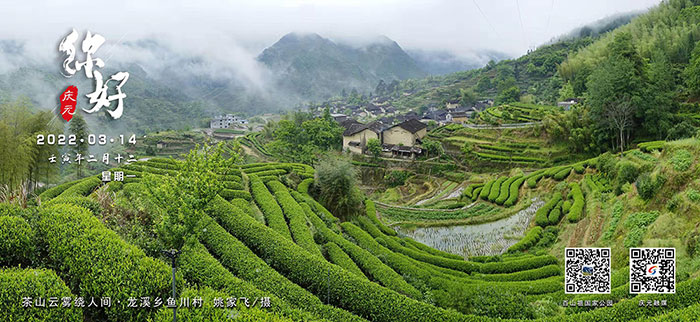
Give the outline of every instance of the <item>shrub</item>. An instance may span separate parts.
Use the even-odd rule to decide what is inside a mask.
[[[662,150],[665,144],[665,141],[649,141],[651,142],[646,142],[640,143],[637,145],[640,149],[641,151],[646,152],[650,152],[656,150]]]
[[[618,201],[613,205],[613,208],[608,228],[603,235],[603,239],[609,240],[614,234],[617,228],[618,223],[623,213],[623,206],[622,202]]]
[[[49,201],[44,204],[46,206],[57,204],[70,204],[82,207],[91,211],[93,214],[98,215],[101,213],[102,209],[99,203],[95,200],[91,198],[82,196],[60,196],[57,198],[55,198]]]
[[[398,170],[394,170],[384,176],[384,180],[387,185],[387,186],[392,187],[400,186],[404,184],[407,179],[411,176],[411,173],[407,171]]]
[[[484,187],[479,187],[474,190],[473,195],[471,198],[472,201],[476,201],[479,198],[480,194]]]
[[[252,283],[261,290],[273,294],[289,303],[295,307],[329,319],[341,321],[345,319],[352,320],[358,320],[347,312],[321,304],[320,300],[308,291],[288,279],[272,268],[243,243],[229,233],[211,217],[205,215],[200,223],[202,232],[199,237],[201,241],[212,254],[217,257],[220,263],[229,270],[232,274]],[[250,217],[240,214],[240,211],[220,198],[213,200],[207,212],[222,222],[222,223],[240,219],[244,217],[253,221]],[[268,229],[267,233],[273,237],[287,239]],[[301,251],[309,256],[307,252]]]
[[[558,263],[555,257],[548,255],[541,256],[529,257],[501,262],[493,262],[481,264],[480,272],[485,274],[510,273],[532,269]]]
[[[499,194],[495,201],[498,205],[503,205],[508,198],[509,198],[510,192],[510,187],[515,181],[520,179],[522,177],[520,176],[514,176],[504,181],[501,185]]]
[[[548,214],[554,209],[558,203],[562,198],[562,194],[558,192],[554,193],[553,197],[546,203],[536,211],[535,222],[538,226],[542,227],[546,227],[549,223]]]
[[[674,169],[675,170],[681,172],[687,171],[691,166],[693,161],[693,157],[689,151],[685,149],[678,149],[673,155],[670,161]]]
[[[617,164],[617,180],[622,183],[631,183],[635,181],[639,175],[639,169],[634,163],[627,161],[622,161]]]
[[[101,180],[94,176],[90,177],[81,180],[76,184],[71,186],[59,195],[62,197],[69,196],[86,196],[96,189],[95,188],[101,184]]]
[[[22,297],[30,297],[34,306],[34,299],[43,298],[48,306],[48,297],[55,297],[59,299],[63,297],[75,297],[67,286],[53,271],[46,269],[25,269],[12,268],[8,269],[0,269],[0,305],[0,321],[27,321],[32,322],[37,321],[83,321],[83,315],[81,310],[75,307],[65,308],[32,307],[26,308],[21,305]]]
[[[555,208],[549,213],[548,217],[549,225],[554,225],[558,224],[561,216],[561,213],[560,208]]]
[[[562,204],[562,214],[568,214],[572,205],[571,201],[567,200]]]
[[[644,200],[648,200],[654,197],[654,196],[661,185],[658,179],[653,178],[650,173],[642,173],[637,179],[635,183],[638,193]]]
[[[573,197],[573,202],[571,207],[568,213],[567,217],[570,222],[578,222],[582,218],[585,202],[580,186],[577,182],[572,182],[569,186],[571,190],[571,193]]]
[[[429,263],[438,266],[468,273],[479,271],[479,264],[462,260],[457,260],[429,254],[404,247],[394,240],[389,238],[382,238],[388,248],[395,252],[401,253],[419,261]],[[370,237],[365,234],[357,227],[349,223],[340,224],[342,225],[344,231],[357,240],[360,239],[365,239]]]
[[[624,240],[623,245],[628,248],[635,247],[640,245],[646,232],[648,226],[652,224],[658,217],[659,213],[655,211],[651,212],[640,212],[629,215],[624,224],[629,230]]]
[[[488,182],[483,186],[481,191],[480,192],[479,197],[483,200],[488,200],[488,198],[491,188],[496,180],[497,179],[495,179]]]
[[[303,248],[315,255],[322,256],[321,252],[315,242],[311,232],[307,224],[306,217],[303,210],[290,194],[286,186],[278,181],[271,181],[266,184],[274,194],[284,213],[289,223],[289,229],[295,242]]]
[[[152,317],[153,311],[147,310],[131,310],[126,307],[128,297],[165,297],[169,293],[171,270],[169,266],[160,261],[147,257],[142,250],[123,241],[113,231],[106,228],[98,219],[85,209],[74,205],[57,204],[42,209],[37,227],[37,236],[47,245],[46,250],[51,266],[58,268],[80,292],[79,296],[107,296],[112,298],[112,307],[100,310],[111,320],[120,321],[142,321]],[[178,283],[182,286],[182,279],[178,276]]]
[[[270,311],[282,314],[296,320],[317,319],[310,312],[306,312],[298,308],[291,306],[288,301],[283,300],[268,292],[258,289],[253,283],[239,278],[235,276],[229,271],[215,258],[206,249],[200,242],[195,241],[185,245],[179,258],[178,263],[178,270],[185,276],[186,280],[197,285],[209,287],[231,294],[237,294],[244,295],[249,298],[269,297],[271,302],[275,304],[269,308]]]
[[[473,276],[475,279],[487,281],[497,281],[501,282],[508,281],[534,281],[545,278],[559,275],[561,272],[558,265],[547,265],[538,268],[510,273],[496,274],[476,274]],[[533,229],[542,227],[533,227]]]
[[[389,236],[396,236],[397,234],[395,230],[385,225],[377,218],[376,214],[376,210],[374,202],[370,199],[365,200],[366,210],[366,215],[379,230],[383,233]]]
[[[366,318],[376,321],[449,321],[464,320],[466,317],[457,313],[444,310],[425,303],[410,299],[395,292],[363,279],[304,251],[300,247],[289,240],[274,233],[269,228],[264,226],[247,216],[238,216],[234,218],[227,215],[228,211],[223,209],[215,215],[229,231],[243,241],[276,269],[280,271],[291,272],[288,276],[295,284],[304,285],[306,289],[319,296],[328,296],[331,303]],[[369,299],[384,299],[380,301],[373,301],[371,306],[365,301]],[[321,227],[312,219],[315,227]],[[399,276],[400,281],[406,282]]]
[[[230,200],[238,198],[246,200],[250,200],[252,199],[251,195],[248,191],[242,190],[241,190],[222,189],[219,193],[220,196],[228,200]]]
[[[23,210],[20,206],[12,204],[0,202],[0,216],[20,216],[23,214]]]
[[[503,183],[509,178],[507,177],[500,177],[495,181],[491,187],[488,197],[488,201],[495,202],[498,197],[500,193],[500,188]]]
[[[3,216],[0,216],[0,246],[0,266],[13,266],[17,264],[26,264],[30,262],[30,258],[34,249],[33,241],[34,237],[33,231],[27,222],[22,217],[12,216]]]
[[[560,181],[566,179],[570,174],[572,170],[572,168],[570,167],[566,167],[561,170],[557,171],[553,176],[553,179]]]
[[[313,183],[313,178],[308,178],[303,180],[302,180],[297,187],[297,191],[303,194],[308,193],[310,187]]]
[[[360,269],[344,251],[336,244],[332,242],[329,242],[324,245],[324,249],[327,257],[329,261],[351,272],[358,276],[366,279],[367,278],[364,274]]]
[[[44,202],[48,201],[57,196],[63,192],[70,187],[76,184],[81,181],[75,180],[77,181],[73,181],[61,184],[48,189],[43,192],[39,195],[39,199],[43,202]]]
[[[699,202],[700,200],[700,192],[699,192],[696,190],[691,188],[686,191],[686,194],[689,200],[693,202]]]
[[[512,182],[509,187],[510,190],[509,195],[507,199],[503,204],[504,206],[509,207],[515,205],[517,202],[520,188],[525,180],[527,179],[521,175],[520,177]]]
[[[585,168],[583,164],[582,163],[578,163],[574,165],[573,166],[573,170],[578,174],[583,174],[585,172]]]
[[[316,169],[316,173],[317,177],[314,185],[318,193],[319,201],[335,215],[341,218],[346,218],[352,215],[356,215],[357,211],[361,209],[361,204],[363,199],[362,194],[357,187],[357,172],[349,162],[333,159],[328,159],[320,162]]]
[[[527,183],[529,188],[535,188],[538,182],[544,175],[545,171],[544,170],[540,170],[533,173],[527,177]]]
[[[229,201],[229,202],[233,205],[237,207],[245,213],[253,218],[257,218],[256,217],[253,211],[250,206],[249,201],[241,198],[235,198]]]
[[[474,190],[477,188],[485,186],[484,185],[484,183],[478,183],[474,184],[471,184],[466,187],[463,193],[463,195],[470,199],[472,199]]]
[[[224,181],[222,182],[225,189],[234,190],[244,190],[243,184],[241,182],[235,181]]]
[[[614,172],[618,161],[617,157],[609,152],[606,152],[598,157],[597,160],[596,168],[601,173],[609,178],[613,178],[616,173]]]
[[[291,234],[288,227],[281,208],[273,196],[265,185],[257,176],[251,175],[250,178],[250,189],[252,193],[252,196],[265,217],[265,220],[268,226],[283,236],[291,240]]]
[[[539,226],[535,226],[529,230],[522,239],[510,247],[506,250],[511,253],[522,251],[527,249],[535,245],[542,235],[543,229]]]
[[[216,298],[225,299],[246,294],[234,293],[233,294],[216,291],[208,287],[202,287],[198,289],[194,288],[186,288],[181,291],[180,298],[202,298],[202,306],[179,307],[177,310],[178,321],[227,321],[231,320],[245,322],[263,321],[270,322],[290,322],[294,320],[284,317],[270,309],[264,309],[252,306],[249,308],[244,307],[224,309],[220,307],[215,307],[214,302]],[[173,320],[173,313],[172,308],[162,306],[157,310],[153,322],[169,322]],[[276,305],[271,300],[272,306]],[[243,305],[239,300],[238,305]]]

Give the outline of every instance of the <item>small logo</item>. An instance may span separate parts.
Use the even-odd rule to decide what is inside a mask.
[[[648,276],[658,276],[660,275],[659,270],[659,265],[657,264],[651,264],[646,266],[645,275]]]
[[[582,275],[585,276],[592,276],[594,272],[594,267],[590,265],[586,265],[582,266]]]
[[[60,96],[60,112],[63,119],[67,122],[71,120],[75,112],[76,108],[77,100],[76,102],[78,91],[77,87],[70,85]]]

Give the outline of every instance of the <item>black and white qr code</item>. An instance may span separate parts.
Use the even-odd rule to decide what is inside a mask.
[[[629,260],[630,270],[630,293],[635,293],[648,294],[653,293],[657,294],[662,293],[675,293],[675,275],[676,269],[675,248],[630,248]]]
[[[611,257],[610,248],[565,248],[565,294],[609,294],[611,291]]]

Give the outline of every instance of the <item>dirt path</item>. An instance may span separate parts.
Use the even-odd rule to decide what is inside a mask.
[[[567,245],[567,247],[579,247],[584,246],[584,241],[587,230],[590,222],[590,218],[586,217],[577,223],[575,227],[573,232],[569,238]]]
[[[261,156],[254,150],[242,144],[239,146],[241,146],[245,153],[256,157],[259,158],[261,158]]]
[[[588,212],[588,216],[591,218],[591,222],[586,233],[585,244],[590,245],[596,242],[600,237],[602,233],[605,221],[605,215],[601,208],[601,201],[596,200],[592,202],[591,201],[590,206],[593,206],[594,212],[592,213]]]

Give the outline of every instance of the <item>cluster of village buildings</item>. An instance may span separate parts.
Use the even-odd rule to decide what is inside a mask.
[[[247,129],[245,126],[249,122],[245,119],[231,114],[227,114],[225,115],[221,115],[213,117],[210,121],[210,128],[215,129],[231,129],[240,128],[244,130]]]
[[[423,139],[427,133],[427,124],[433,122],[437,125],[442,125],[450,123],[463,123],[488,107],[493,105],[493,100],[480,101],[470,107],[463,107],[456,101],[447,101],[444,108],[429,107],[422,115],[414,111],[401,114],[385,100],[377,99],[363,107],[348,105],[332,107],[332,116],[345,130],[343,134],[343,150],[358,154],[367,153],[367,144],[370,139],[377,139],[382,147],[382,156],[389,157],[414,158],[423,153],[421,146]],[[357,121],[356,118],[372,118],[375,120],[366,124]],[[338,113],[340,111],[350,112],[348,114]]]
[[[457,100],[447,101],[444,108],[430,107],[421,115],[414,111],[410,111],[402,114],[390,104],[388,99],[377,97],[365,106],[351,105],[331,105],[331,116],[345,129],[343,133],[343,150],[359,154],[367,153],[367,144],[369,140],[376,139],[381,143],[383,156],[388,157],[414,158],[423,153],[421,146],[423,138],[427,135],[427,125],[433,122],[437,125],[442,125],[452,123],[464,123],[495,103],[492,99],[482,100],[475,103],[470,107],[461,106]],[[244,129],[248,121],[232,114],[227,114],[214,117],[210,122],[210,129]],[[557,104],[567,110],[573,105],[578,104],[578,99],[571,98]],[[375,119],[369,123],[361,123],[356,119]],[[320,106],[317,112],[321,111]]]

